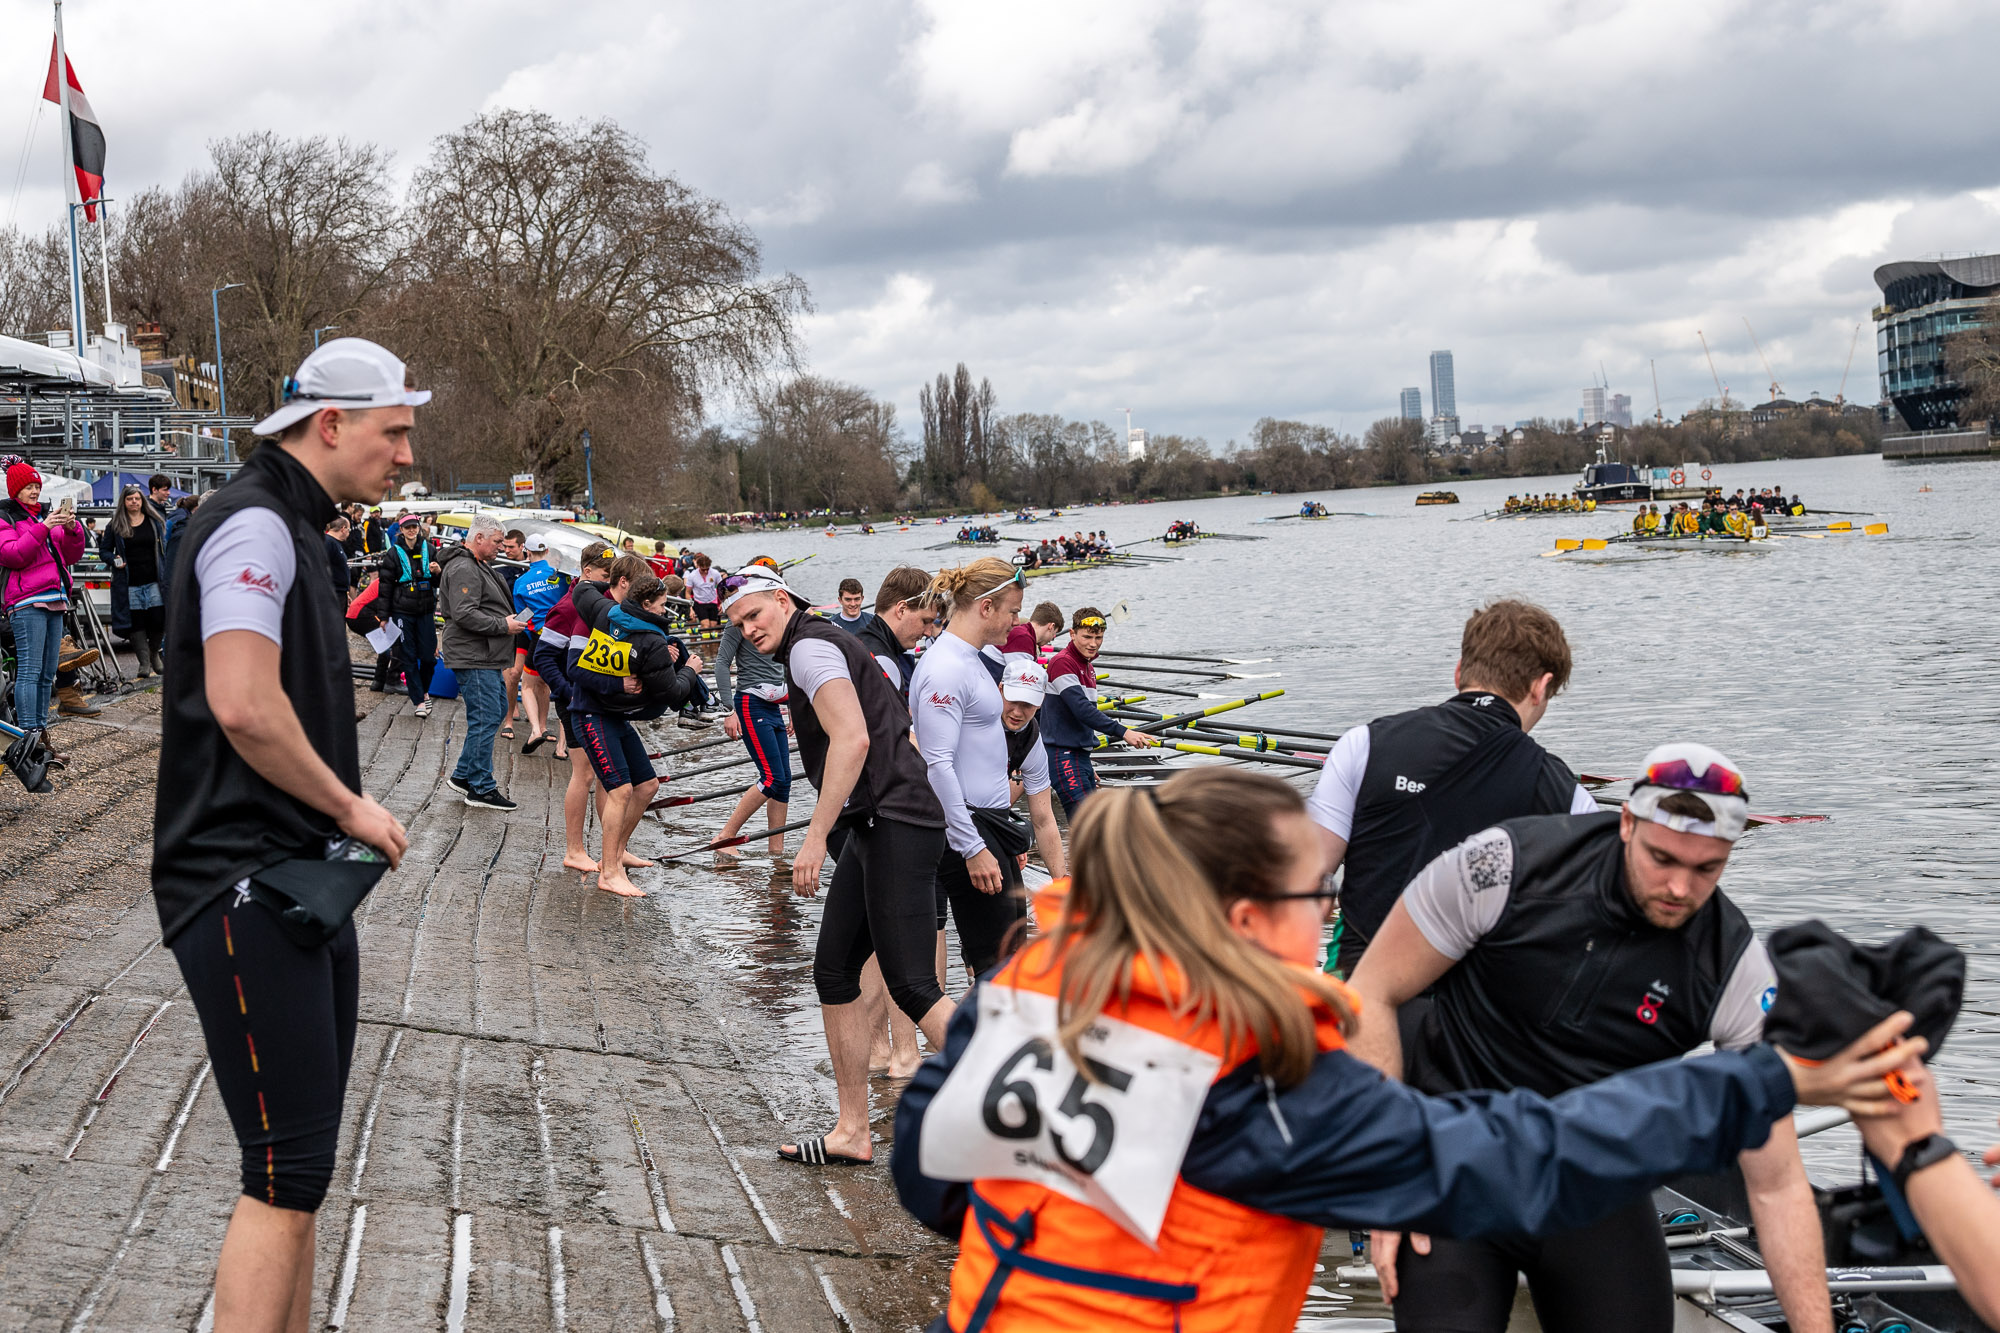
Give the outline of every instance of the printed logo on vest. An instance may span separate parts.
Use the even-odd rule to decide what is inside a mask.
[[[1650,1025],[1656,1024],[1660,1017],[1661,1009],[1667,1001],[1667,996],[1649,990],[1644,995],[1636,1011],[1637,1018],[1643,1023]],[[1661,985],[1660,990],[1665,991],[1665,987]]]
[[[239,573],[234,582],[238,587],[259,592],[274,598],[280,596],[276,579],[270,574],[246,568]]]
[[[1405,791],[1413,794],[1422,792],[1428,784],[1415,781],[1401,775],[1396,775],[1394,782],[1394,789],[1398,791]]]
[[[941,694],[933,692],[929,695],[928,702],[939,708],[948,708],[956,705],[957,701],[950,693]]]

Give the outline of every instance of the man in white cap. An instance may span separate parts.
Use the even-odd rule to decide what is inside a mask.
[[[188,521],[170,595],[152,889],[161,925],[201,1022],[214,1078],[242,1149],[242,1190],[222,1247],[214,1286],[217,1330],[303,1328],[311,1315],[315,1214],[332,1176],[358,1012],[358,954],[352,906],[407,849],[406,831],[382,805],[362,792],[343,610],[326,576],[321,532],[342,500],[378,501],[411,460],[412,409],[431,395],[409,389],[404,363],[373,342],[343,337],[316,349],[285,387],[284,405],[254,428],[269,439]]]
[[[1653,750],[1622,812],[1534,815],[1506,820],[1441,853],[1403,891],[1351,977],[1370,1019],[1351,1046],[1357,1056],[1429,1094],[1524,1088],[1548,1097],[1641,1065],[1680,1057],[1705,1043],[1733,1051],[1759,1043],[1775,984],[1774,968],[1746,918],[1717,886],[1734,844],[1749,825],[1748,796],[1740,769],[1709,746],[1680,742]],[[1586,1228],[1558,1235],[1469,1241],[1376,1233],[1373,1257],[1401,1329],[1499,1333],[1506,1326],[1519,1274],[1525,1272],[1544,1327],[1666,1333],[1675,1319],[1667,1250],[1650,1198],[1644,1195]],[[1789,1115],[1774,1123],[1768,1142],[1740,1157],[1760,1250],[1791,1329],[1824,1333],[1832,1328],[1818,1215]]]
[[[720,610],[754,648],[775,660],[786,673],[790,711],[804,770],[819,799],[792,866],[794,893],[814,897],[835,823],[847,830],[823,912],[812,965],[838,1094],[838,1120],[829,1132],[779,1147],[781,1159],[813,1165],[872,1162],[868,1083],[869,1021],[861,983],[868,957],[877,956],[890,997],[940,1051],[951,1010],[935,971],[935,872],[945,845],[945,819],[917,750],[909,743],[910,715],[899,693],[861,640],[808,613],[777,570],[754,564],[719,581]]]

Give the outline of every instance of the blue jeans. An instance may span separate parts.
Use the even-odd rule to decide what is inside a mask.
[[[497,789],[492,760],[495,739],[505,712],[506,700],[501,671],[494,669],[463,669],[455,672],[466,713],[466,738],[452,776],[474,793],[483,795]]]
[[[17,727],[25,731],[46,729],[48,711],[59,663],[64,615],[29,605],[15,608],[7,614],[15,641],[16,680],[13,686]]]
[[[413,704],[420,704],[426,699],[436,663],[437,647],[435,618],[431,613],[419,615],[400,615],[395,618],[402,634],[396,646],[403,664],[408,694]]]

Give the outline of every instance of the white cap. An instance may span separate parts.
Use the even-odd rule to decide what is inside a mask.
[[[527,552],[545,552],[549,549],[546,539],[540,535],[530,535],[525,539],[524,548]]]
[[[1001,691],[1005,700],[1041,705],[1047,691],[1047,674],[1041,665],[1025,658],[1015,658],[1008,662],[1001,678]]]
[[[792,596],[795,605],[800,601],[778,571],[763,565],[749,565],[723,581],[737,585],[727,592],[720,604],[720,609],[725,611],[742,597],[756,593],[784,592]]]
[[[393,406],[419,406],[431,400],[431,391],[406,389],[406,364],[385,348],[369,340],[349,337],[332,340],[315,349],[301,364],[295,376],[286,382],[284,404],[252,429],[257,436],[275,436],[294,423],[329,407],[356,410]]]

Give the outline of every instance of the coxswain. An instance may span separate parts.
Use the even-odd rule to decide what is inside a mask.
[[[1328,871],[1345,866],[1340,917],[1328,955],[1328,970],[1349,977],[1402,890],[1433,857],[1478,830],[1523,815],[1596,812],[1597,804],[1568,767],[1529,736],[1570,677],[1573,657],[1561,626],[1547,610],[1522,601],[1501,599],[1475,612],[1464,625],[1454,683],[1459,693],[1442,703],[1384,717],[1346,731],[1332,749],[1307,805],[1327,851]]]
[[[1108,791],[1086,806],[1073,832],[1073,881],[1053,884],[1035,905],[1042,933],[992,975],[953,1016],[946,1044],[913,1076],[896,1109],[892,1172],[901,1202],[921,1223],[959,1243],[945,1314],[930,1327],[950,1333],[1115,1329],[1197,1333],[1290,1333],[1314,1279],[1325,1227],[1404,1225],[1454,1235],[1526,1235],[1581,1226],[1678,1174],[1715,1171],[1766,1140],[1799,1100],[1879,1105],[1880,1077],[1922,1046],[1898,1042],[1871,1061],[1860,1041],[1819,1067],[1791,1061],[1767,1045],[1656,1064],[1550,1100],[1525,1091],[1503,1098],[1433,1098],[1379,1074],[1342,1048],[1366,1027],[1346,986],[1311,969],[1331,900],[1319,847],[1295,789],[1272,777],[1216,767],[1183,772],[1156,789]],[[1894,1020],[1867,1035],[1882,1047]]]
[[[987,672],[981,650],[1000,643],[1016,618],[1024,589],[1019,573],[999,560],[987,558],[938,573],[930,590],[950,603],[948,625],[919,660],[910,692],[915,739],[945,818],[947,845],[935,872],[956,920],[962,960],[974,979],[997,965],[1018,932],[1027,910],[1019,860],[1035,845],[1053,876],[1064,874],[1061,833],[1054,818],[1046,754],[1028,755],[1023,773],[1032,823],[1025,823],[1011,808],[1009,749],[1001,687]]]
[[[1521,507],[1521,503],[1516,495],[1509,495],[1503,507],[1503,512],[1508,513],[1512,513]]]
[[[973,534],[967,527],[961,527],[957,533],[957,540],[961,541],[965,541],[973,539]]]
[[[815,896],[835,823],[848,831],[828,892],[814,954],[813,970],[838,1096],[838,1118],[827,1134],[779,1147],[781,1159],[809,1164],[854,1164],[872,1161],[868,1079],[870,1032],[860,979],[871,953],[877,958],[891,998],[939,1050],[951,1008],[935,975],[935,870],[946,844],[944,816],[910,736],[910,713],[862,640],[811,614],[777,571],[754,565],[723,580],[723,612],[753,646],[775,659],[786,672],[792,720],[803,768],[819,799],[792,867],[793,891],[801,897]]]
[[[1020,567],[1031,570],[1037,568],[1040,562],[1038,553],[1032,544],[1024,544],[1018,549],[1015,562]]]
[[[1067,818],[1074,818],[1077,807],[1098,785],[1090,757],[1098,732],[1138,748],[1158,747],[1160,741],[1147,733],[1129,729],[1097,707],[1096,678],[1092,664],[1102,649],[1106,626],[1104,615],[1092,606],[1077,609],[1071,621],[1070,643],[1048,663],[1049,695],[1044,705],[1042,729],[1052,781]]]
[[[1681,743],[1652,750],[1622,812],[1514,818],[1475,834],[1430,862],[1402,894],[1351,979],[1372,1021],[1353,1043],[1357,1056],[1432,1095],[1528,1090],[1548,1098],[1657,1061],[1675,1061],[1707,1043],[1724,1052],[1756,1047],[1777,980],[1749,922],[1717,885],[1750,814],[1743,775],[1727,758],[1704,745]],[[1526,1237],[1431,1242],[1400,1252],[1396,1236],[1377,1234],[1373,1256],[1402,1330],[1502,1333],[1523,1272],[1545,1321],[1562,1310],[1558,1327],[1668,1333],[1675,1323],[1668,1250],[1651,1198],[1641,1194],[1586,1228]],[[1832,1328],[1819,1217],[1789,1116],[1774,1120],[1768,1140],[1740,1158],[1759,1248],[1790,1329],[1825,1333]],[[1398,1010],[1414,1003],[1423,1008],[1406,1049],[1399,1034]]]

